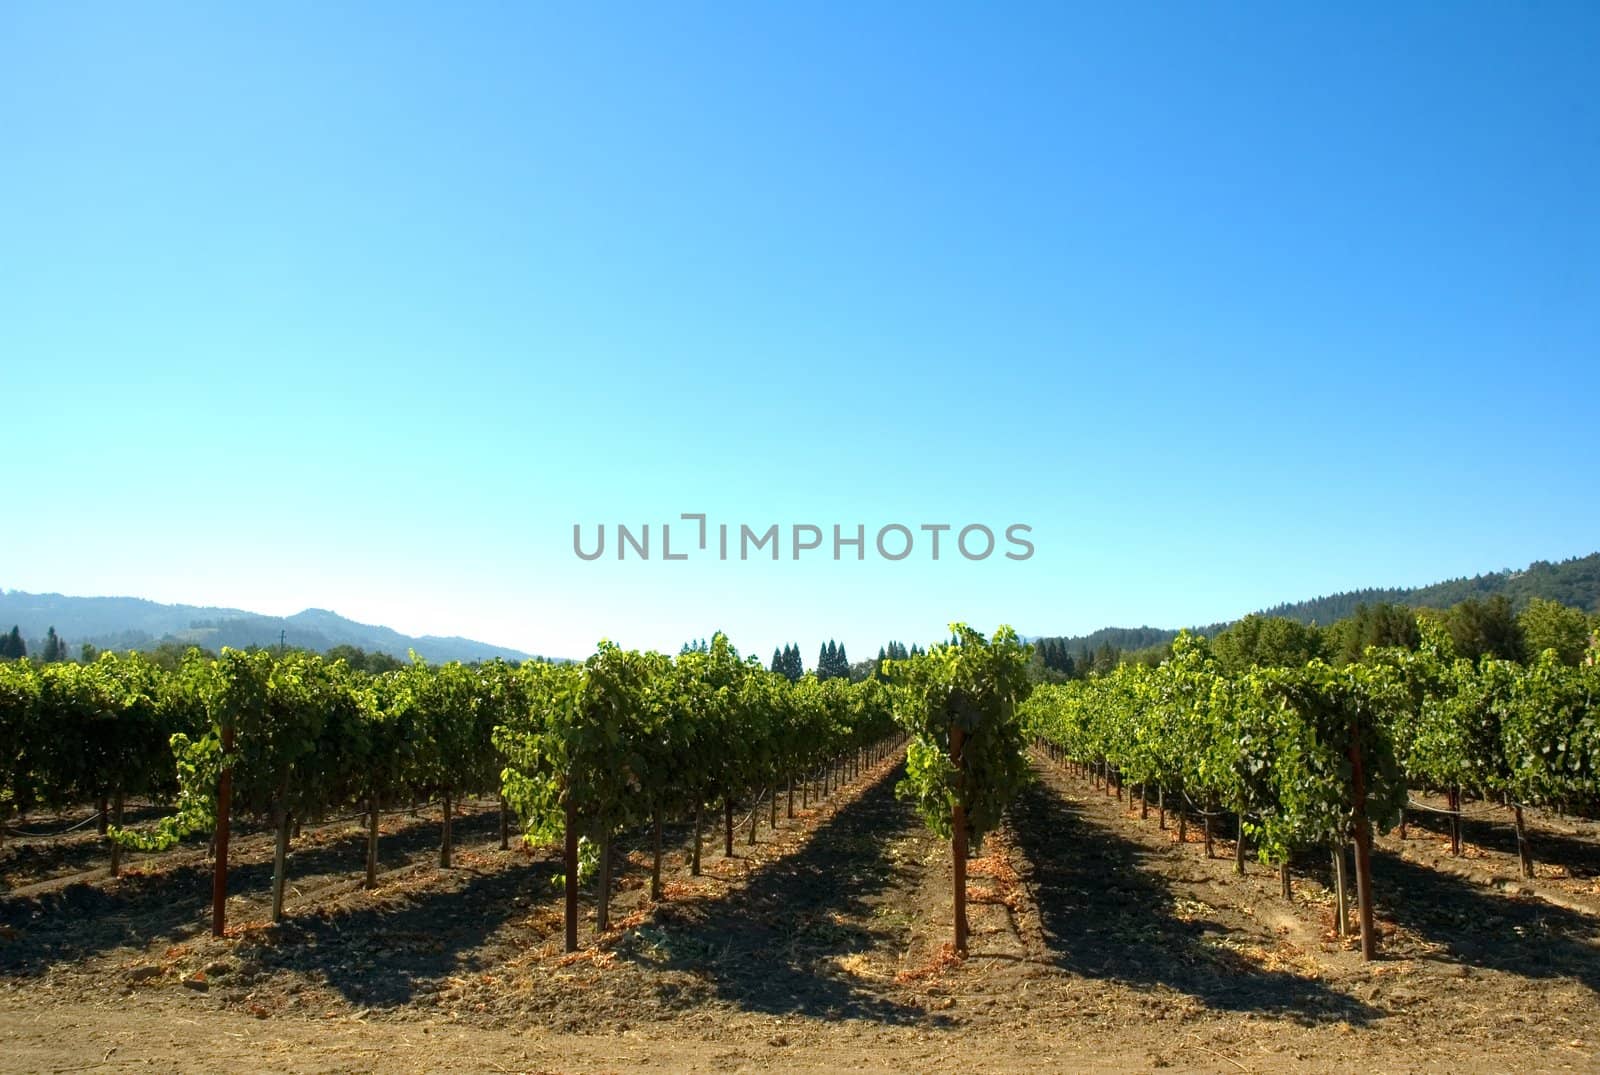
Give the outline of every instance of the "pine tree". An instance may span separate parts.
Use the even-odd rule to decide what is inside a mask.
[[[57,635],[54,626],[49,626],[42,650],[41,659],[44,663],[59,662],[65,658],[64,645]]]
[[[802,658],[797,644],[786,644],[780,649],[775,649],[773,658],[772,671],[783,675],[792,682],[796,681],[802,677],[804,673]]]
[[[850,672],[848,657],[845,648],[832,639],[820,649],[817,673],[819,679],[840,678],[849,678]]]
[[[26,657],[27,653],[26,645],[21,636],[19,626],[14,625],[8,634],[0,636],[0,659],[20,659]]]

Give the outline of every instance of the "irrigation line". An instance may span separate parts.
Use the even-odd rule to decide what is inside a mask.
[[[1406,809],[1442,815],[1449,817],[1458,817],[1463,820],[1501,822],[1507,820],[1496,811],[1470,814],[1466,812],[1435,808],[1425,804],[1416,802],[1408,797]],[[1520,805],[1527,809],[1535,809],[1529,804],[1521,804],[1511,803],[1497,809],[1504,810]]]
[[[1198,806],[1188,794],[1186,790],[1180,791],[1180,793],[1196,814],[1204,818],[1219,818],[1229,816],[1234,811],[1208,811]]]
[[[33,833],[6,826],[5,830],[8,835],[22,838],[45,839],[63,836],[79,830],[96,821],[101,817],[101,813],[97,811],[85,820],[77,824],[56,832],[44,833]]]

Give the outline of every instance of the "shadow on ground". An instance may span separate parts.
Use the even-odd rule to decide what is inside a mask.
[[[1530,848],[1535,862],[1565,867],[1574,878],[1600,877],[1600,846],[1591,838],[1542,830],[1530,824]],[[1508,810],[1503,818],[1467,817],[1462,818],[1462,839],[1468,843],[1513,857],[1517,855],[1516,835],[1512,818]],[[1442,839],[1449,836],[1449,818],[1435,811],[1409,810],[1407,814],[1408,827],[1422,829]],[[1486,809],[1485,804],[1478,803],[1468,809]]]
[[[1386,851],[1375,851],[1372,862],[1375,902],[1382,913],[1426,941],[1443,946],[1453,959],[1479,968],[1492,969],[1530,979],[1572,978],[1600,994],[1600,920],[1531,898],[1514,897],[1405,859]]]
[[[0,973],[21,976],[43,975],[53,963],[81,961],[122,946],[142,950],[158,942],[169,944],[188,939],[209,928],[212,865],[199,860],[164,869],[159,855],[140,857],[123,878],[75,883],[33,897],[0,896]],[[353,829],[323,843],[292,848],[289,861],[289,883],[292,888],[312,877],[328,884],[358,881],[365,865],[365,834]],[[380,869],[400,868],[438,842],[440,829],[437,819],[420,818],[380,839]],[[270,860],[235,864],[229,870],[229,895],[265,896],[270,890],[273,864]],[[498,809],[472,813],[455,820],[457,840],[485,839],[498,830]],[[291,921],[297,916],[293,895],[286,906]]]
[[[888,855],[889,845],[920,823],[909,806],[895,799],[893,787],[905,770],[897,766],[819,826],[803,850],[763,866],[745,882],[716,899],[663,907],[656,926],[641,929],[623,954],[642,965],[684,971],[702,978],[711,994],[749,1011],[830,1019],[857,1018],[889,1023],[941,1024],[945,1020],[873,992],[871,983],[851,976],[839,966],[840,960],[881,947],[903,946],[905,928],[876,913],[873,898],[899,882],[915,885],[914,864],[896,865]]]
[[[1149,851],[1085,816],[1043,779],[1026,787],[1012,808],[1011,819],[1029,868],[1026,877],[1033,887],[1045,939],[1052,961],[1063,970],[1090,978],[1113,980],[1138,988],[1168,987],[1218,1010],[1288,1016],[1306,1023],[1341,1021],[1362,1025],[1382,1013],[1318,981],[1260,967],[1217,942],[1226,939],[1227,928],[1206,920],[1185,921],[1177,915],[1177,898],[1168,884],[1143,866]]]
[[[5,825],[5,839],[0,844],[0,893],[47,880],[53,875],[71,874],[109,866],[110,847],[94,823],[97,813],[76,811],[56,815],[14,819]],[[149,824],[172,812],[169,808],[140,804],[128,804],[122,822],[130,826]]]
[[[448,977],[486,969],[485,943],[512,915],[525,912],[516,897],[548,895],[561,868],[553,859],[489,871],[456,869],[463,883],[405,898],[401,903],[291,917],[285,924],[262,935],[260,944],[240,944],[239,957],[260,963],[260,971],[282,971],[322,980],[353,1004],[381,1008],[407,1005],[419,995],[437,991]]]

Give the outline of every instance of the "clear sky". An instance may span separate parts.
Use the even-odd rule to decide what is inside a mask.
[[[0,587],[234,606],[281,615],[312,605],[414,633],[458,633],[531,651],[581,656],[601,637],[668,650],[722,627],[745,652],[838,637],[859,660],[889,638],[927,642],[955,618],[1035,634],[1216,621],[1275,603],[1359,586],[1422,583],[1600,549],[1600,8],[1592,4],[396,4],[15,4],[0,6],[0,418],[8,456]],[[868,560],[688,561],[578,560],[573,524],[653,526],[686,512],[736,524],[867,525]],[[878,559],[870,535],[887,523],[1030,524],[1030,560]]]

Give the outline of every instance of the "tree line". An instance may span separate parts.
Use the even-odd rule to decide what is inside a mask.
[[[44,639],[36,645],[40,661],[50,663],[71,659],[65,641],[58,636],[54,626],[50,626]],[[19,625],[14,625],[9,632],[0,635],[0,660],[17,660],[25,658],[30,654],[27,641],[22,637]],[[87,656],[92,654],[94,648],[86,645],[82,652]]]
[[[1421,638],[1420,622],[1435,623],[1448,633],[1457,654],[1476,660],[1486,655],[1526,663],[1552,648],[1563,662],[1575,666],[1582,658],[1592,631],[1600,629],[1600,615],[1588,616],[1581,609],[1540,597],[1531,598],[1519,609],[1505,595],[1463,599],[1447,609],[1415,608],[1387,602],[1359,603],[1349,616],[1323,627],[1282,615],[1253,614],[1233,623],[1191,632],[1209,637],[1220,661],[1237,671],[1255,664],[1303,663],[1317,656],[1336,665],[1357,662],[1369,646],[1416,648]],[[1035,639],[1032,672],[1035,682],[1054,682],[1106,673],[1122,663],[1138,663],[1153,667],[1173,656],[1173,633],[1144,628],[1126,631],[1107,629],[1081,640],[1053,637]]]

